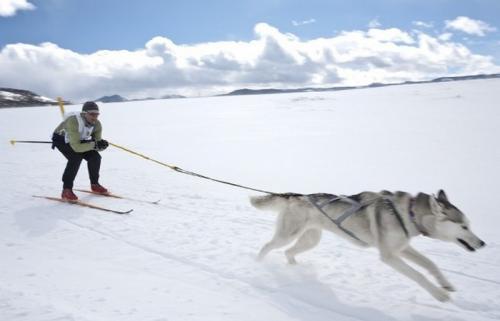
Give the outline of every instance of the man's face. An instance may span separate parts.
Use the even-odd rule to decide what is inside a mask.
[[[94,124],[96,123],[99,115],[99,112],[95,112],[94,111],[90,112],[87,112],[83,114],[87,122],[93,125]]]

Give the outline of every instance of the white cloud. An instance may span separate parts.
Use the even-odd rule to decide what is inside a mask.
[[[316,21],[316,20],[312,18],[307,20],[301,21],[297,21],[293,20],[292,23],[295,26],[299,26],[315,23]]]
[[[12,87],[32,90],[43,95],[53,97],[61,96],[73,100],[94,99],[102,95],[119,94],[131,98],[177,93],[187,95],[200,94],[214,94],[245,87],[260,88],[272,87],[287,88],[310,86],[365,85],[374,82],[393,82],[423,79],[452,74],[466,74],[486,72],[500,72],[500,68],[494,64],[491,57],[474,54],[463,44],[449,41],[447,36],[436,37],[420,32],[413,36],[398,28],[360,30],[344,32],[330,38],[303,40],[292,34],[283,32],[265,23],[259,23],[254,27],[255,39],[248,41],[227,41],[202,43],[189,45],[177,44],[165,37],[156,37],[147,42],[143,48],[133,51],[122,51],[103,50],[88,54],[81,54],[47,42],[39,45],[21,44],[9,44],[0,50],[0,87]]]
[[[35,9],[35,6],[27,1],[28,0],[0,0],[0,16],[6,17],[13,16],[15,15],[18,10],[31,10]]]
[[[377,28],[381,27],[381,23],[378,21],[378,17],[376,18],[375,18],[368,23],[368,28]]]
[[[431,22],[415,21],[413,21],[412,24],[418,27],[428,28],[432,28],[433,27],[433,23]]]
[[[444,33],[440,35],[439,34],[438,39],[439,39],[443,41],[449,41],[453,35],[452,33]]]
[[[382,42],[390,42],[399,43],[412,44],[416,41],[407,33],[400,30],[396,28],[391,28],[389,29],[369,29],[367,35],[376,40]]]
[[[456,30],[464,32],[468,34],[480,36],[485,36],[485,33],[488,32],[496,31],[496,28],[492,27],[485,22],[479,20],[475,20],[464,16],[460,16],[452,20],[445,20],[445,29],[451,29]]]

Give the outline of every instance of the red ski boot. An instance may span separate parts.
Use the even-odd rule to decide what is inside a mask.
[[[78,199],[78,197],[73,193],[72,189],[68,188],[64,188],[61,195],[61,198],[64,200],[72,202],[73,201],[77,201]]]
[[[99,184],[91,184],[91,188],[92,192],[100,194],[107,194],[109,193],[108,190]]]

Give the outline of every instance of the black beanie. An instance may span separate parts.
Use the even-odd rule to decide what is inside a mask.
[[[90,101],[88,101],[84,103],[82,108],[82,112],[99,112],[99,110],[98,105],[94,102]]]

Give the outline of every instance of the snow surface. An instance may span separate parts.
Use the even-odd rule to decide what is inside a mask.
[[[57,106],[0,110],[0,180],[0,320],[31,321],[60,320],[119,321],[214,320],[304,320],[500,320],[500,214],[498,210],[500,149],[498,141],[500,124],[500,79],[398,86],[334,92],[200,98],[101,104],[104,138],[164,162],[224,180],[278,192],[323,192],[346,194],[383,189],[433,193],[444,187],[452,201],[468,215],[475,233],[487,242],[488,246],[472,255],[455,245],[420,237],[412,244],[435,261],[458,289],[448,304],[435,301],[429,294],[379,261],[376,250],[359,248],[327,232],[317,248],[298,256],[298,266],[286,265],[282,249],[271,253],[262,264],[255,261],[257,251],[272,235],[276,215],[250,207],[247,197],[256,193],[184,175],[112,147],[102,153],[101,183],[121,195],[150,200],[162,199],[158,206],[79,193],[80,199],[116,209],[134,208],[132,215],[122,216],[30,197],[35,194],[58,196],[62,186],[60,179],[66,160],[44,144],[8,144],[11,139],[48,140],[61,117]],[[84,163],[76,180],[76,187],[89,186]],[[67,111],[77,111],[81,106],[68,106]]]

